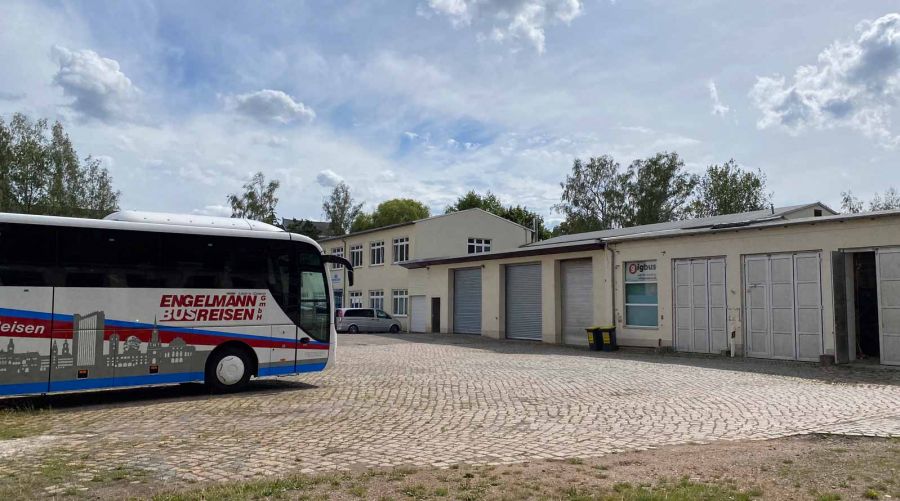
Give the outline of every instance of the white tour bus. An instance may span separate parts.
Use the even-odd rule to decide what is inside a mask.
[[[0,213],[0,395],[36,394],[104,388],[202,381],[216,391],[235,390],[245,386],[251,376],[259,377],[321,371],[333,361],[335,346],[332,297],[324,263],[341,263],[351,270],[349,261],[325,254],[313,240],[260,222],[238,219],[123,211],[99,220]]]

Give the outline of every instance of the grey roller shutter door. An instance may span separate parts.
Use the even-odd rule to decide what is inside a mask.
[[[425,296],[410,296],[410,311],[411,315],[410,320],[410,331],[417,333],[424,333],[426,330],[428,315],[427,304]]]
[[[505,310],[506,322],[506,338],[515,339],[542,340],[541,283],[541,264],[524,264],[522,265],[507,265],[506,270],[506,306]]]
[[[480,268],[454,270],[454,294],[453,317],[453,329],[454,333],[471,334],[480,334],[482,321],[482,284]]]
[[[584,259],[580,260],[569,260],[560,262],[563,343],[571,345],[588,346],[586,328],[593,326],[593,268],[591,259]]]
[[[880,347],[881,363],[891,365],[900,365],[900,247],[890,249],[879,249],[877,253],[878,296],[879,301]]]

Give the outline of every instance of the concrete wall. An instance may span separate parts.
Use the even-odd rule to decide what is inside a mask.
[[[492,240],[491,251],[511,250],[530,242],[530,230],[499,217],[481,210],[468,210],[422,220],[416,223],[418,237],[416,240],[411,259],[458,256],[467,255],[467,243],[469,238],[487,238]]]
[[[743,259],[746,255],[812,251],[821,253],[821,264],[823,347],[825,354],[834,354],[835,346],[831,251],[900,245],[900,217],[849,220],[842,222],[811,222],[807,224],[747,229],[679,237],[624,241],[609,244],[606,250],[586,251],[433,266],[410,271],[411,283],[417,284],[410,294],[418,294],[441,299],[441,332],[452,332],[452,281],[454,269],[477,266],[482,268],[483,335],[495,338],[504,338],[504,266],[508,264],[540,262],[542,267],[542,325],[544,343],[559,343],[561,339],[559,264],[561,260],[591,257],[594,268],[594,319],[596,324],[616,324],[619,344],[630,346],[673,346],[673,259],[723,256],[726,260],[726,275],[728,332],[735,331],[736,354],[743,354],[744,341],[743,320]],[[657,328],[630,328],[624,326],[623,262],[653,260],[657,261],[659,318]]]

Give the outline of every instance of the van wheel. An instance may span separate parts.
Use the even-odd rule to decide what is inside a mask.
[[[214,352],[207,361],[205,375],[205,383],[210,390],[217,393],[233,392],[241,390],[249,383],[251,363],[247,354],[244,350],[231,347],[225,347]]]
[[[355,325],[351,325],[348,329],[347,333],[355,334],[359,332],[359,330],[357,326]]]
[[[390,333],[394,334],[399,333],[400,329],[399,326],[395,325],[392,325],[389,330]]]

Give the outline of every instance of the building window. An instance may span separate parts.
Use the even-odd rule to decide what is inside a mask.
[[[408,316],[408,300],[409,302],[408,290],[404,289],[392,291],[392,313],[397,316]]]
[[[644,327],[658,327],[658,295],[656,261],[624,262],[625,272],[625,326]]]
[[[380,265],[384,265],[384,241],[379,241],[375,242],[370,242],[370,266]]]
[[[361,291],[349,291],[349,298],[350,308],[363,308],[363,296]]]
[[[334,308],[339,309],[343,307],[343,290],[339,289],[335,289],[333,292],[334,300]]]
[[[356,268],[363,266],[363,245],[355,245],[350,247],[350,260],[353,267]]]
[[[369,307],[375,309],[380,310],[384,310],[384,294],[383,290],[373,290],[369,292]]]
[[[468,254],[476,254],[490,252],[491,250],[491,239],[477,238],[469,238],[468,241],[467,250]]]
[[[342,257],[344,257],[344,251],[343,247],[339,247],[337,248],[332,248],[331,250],[331,254],[335,256]],[[332,266],[333,269],[341,269],[342,265],[338,263],[333,263]]]
[[[409,260],[409,238],[407,237],[393,238],[393,249],[392,262],[397,263]]]

